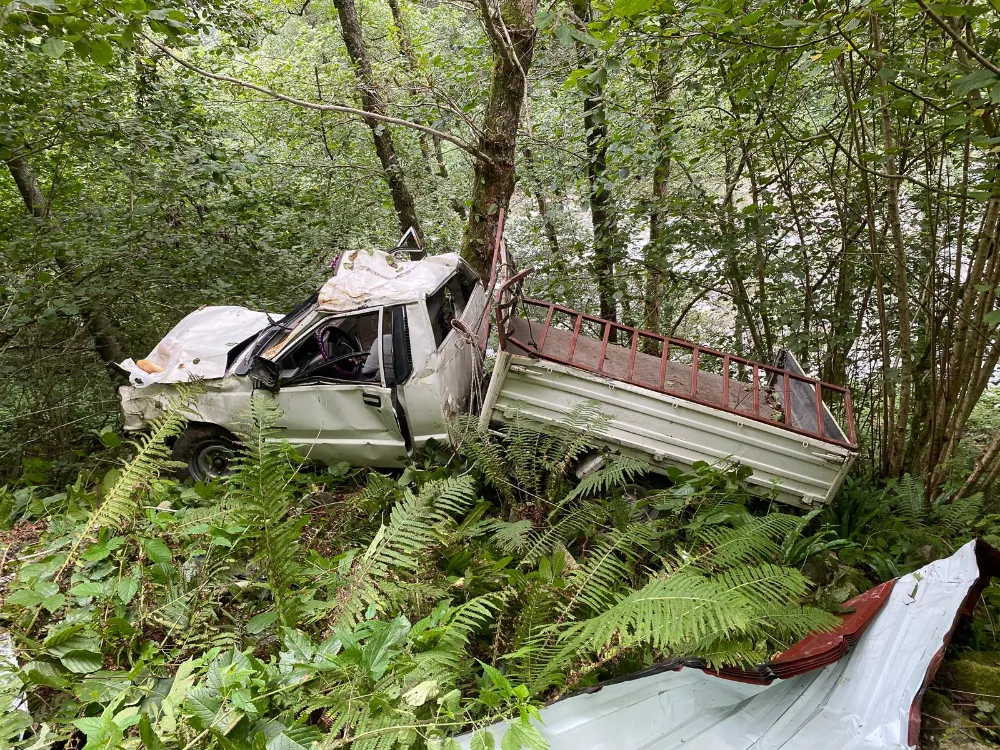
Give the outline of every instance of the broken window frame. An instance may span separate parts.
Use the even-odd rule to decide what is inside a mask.
[[[269,359],[279,366],[279,372],[285,372],[281,367],[282,361],[293,354],[297,349],[313,339],[322,328],[328,327],[336,321],[365,316],[378,315],[374,326],[375,336],[368,350],[369,357],[374,349],[378,364],[377,378],[366,380],[359,377],[354,379],[333,377],[328,375],[304,375],[300,372],[302,368],[297,368],[293,374],[282,377],[282,387],[306,387],[312,385],[364,385],[385,387],[386,380],[382,360],[382,351],[380,334],[383,324],[384,306],[366,308],[345,313],[327,314],[319,312],[310,320],[302,320],[297,327],[301,329],[294,339],[284,341],[279,349]]]

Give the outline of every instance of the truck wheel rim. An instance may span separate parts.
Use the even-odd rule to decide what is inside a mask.
[[[233,455],[232,449],[220,444],[213,444],[204,447],[195,454],[192,463],[192,472],[198,480],[209,478],[214,479],[230,473],[231,469],[230,465]]]

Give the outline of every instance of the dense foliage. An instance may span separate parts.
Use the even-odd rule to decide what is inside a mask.
[[[616,456],[579,482],[572,470],[593,451],[586,429],[539,434],[514,421],[501,437],[460,424],[461,452],[393,477],[373,473],[359,492],[345,466],[322,475],[306,474],[288,444],[268,439],[276,415],[270,402],[256,399],[247,418],[246,449],[235,472],[218,485],[186,487],[171,479],[162,441],[181,427],[180,411],[165,416],[138,448],[135,458],[105,477],[102,502],[83,484],[44,498],[40,486],[13,492],[5,521],[43,516],[45,524],[19,545],[2,612],[24,662],[8,676],[3,740],[14,743],[34,723],[24,746],[83,732],[88,747],[251,747],[434,747],[458,732],[514,717],[504,748],[545,746],[530,720],[538,702],[673,655],[701,657],[709,664],[757,664],[800,636],[836,623],[834,616],[805,602],[810,584],[796,566],[816,552],[791,549],[808,519],[767,511],[744,488],[741,471],[700,467],[662,491],[639,485],[645,466]]]
[[[38,748],[82,731],[92,746],[262,747],[443,744],[445,736],[517,715],[509,743],[538,744],[527,720],[537,703],[674,653],[735,662],[762,660],[867,586],[921,565],[975,535],[998,540],[1000,287],[1000,13],[995,2],[710,0],[693,5],[664,0],[271,0],[100,0],[15,0],[0,8],[0,510],[5,627],[28,662],[9,686],[10,701],[25,691]],[[617,458],[578,484],[571,469],[587,442],[512,426],[501,442],[457,424],[458,455],[442,452],[392,478],[336,467],[321,475],[304,473],[292,452],[260,441],[272,416],[255,406],[240,470],[222,484],[188,486],[171,478],[164,445],[184,424],[175,414],[135,446],[121,443],[113,362],[144,355],[181,316],[202,304],[236,304],[284,313],[317,289],[338,254],[355,247],[389,247],[407,226],[417,226],[430,252],[459,250],[482,271],[502,208],[507,209],[507,238],[536,296],[766,362],[786,346],[811,374],[852,389],[862,454],[834,506],[806,516],[766,512],[743,488],[738,468],[704,467],[651,495],[643,467]],[[666,590],[716,603],[692,614],[653,607],[648,594]],[[962,645],[997,650],[992,618],[978,618]],[[985,727],[1000,725],[989,689],[980,688],[974,716]],[[0,742],[21,736],[28,714],[4,711]]]

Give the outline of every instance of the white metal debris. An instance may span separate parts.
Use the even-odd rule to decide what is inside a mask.
[[[221,378],[225,375],[228,353],[231,348],[268,325],[268,314],[234,306],[212,306],[200,308],[183,318],[157,345],[144,362],[154,365],[145,370],[130,358],[119,365],[128,372],[133,386],[144,387],[154,383],[170,383],[185,382],[193,377],[207,379]]]
[[[766,686],[731,681],[694,669],[682,669],[609,685],[594,693],[576,695],[541,710],[541,731],[553,750],[661,750],[715,748],[727,750],[910,750],[917,743],[910,713],[972,587],[980,576],[974,541],[969,543],[948,559],[939,560],[897,581],[887,602],[852,650],[836,664]],[[505,731],[506,724],[489,728],[499,741]],[[464,748],[470,747],[471,734],[458,738]]]
[[[400,259],[387,252],[354,250],[349,252],[341,259],[336,274],[319,290],[318,307],[326,311],[345,312],[360,309],[375,303],[386,306],[418,301],[437,290],[459,267],[461,257],[454,253],[431,256],[415,261]]]

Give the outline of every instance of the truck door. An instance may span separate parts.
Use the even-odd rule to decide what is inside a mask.
[[[404,442],[393,411],[392,395],[383,378],[381,350],[382,309],[352,315],[323,318],[278,358],[277,363],[282,376],[280,387],[274,397],[283,415],[278,425],[284,437],[308,457],[327,462],[341,461],[372,466],[394,466],[402,462],[406,453]]]

